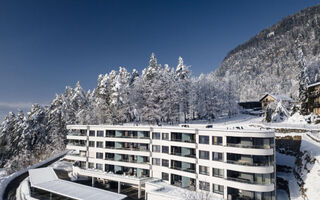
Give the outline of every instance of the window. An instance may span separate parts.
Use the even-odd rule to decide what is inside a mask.
[[[199,186],[200,190],[209,191],[210,191],[210,183],[202,181],[199,181]]]
[[[96,158],[99,159],[103,159],[103,153],[101,153],[97,152],[96,154]]]
[[[169,174],[167,173],[162,172],[162,180],[169,181]]]
[[[160,152],[160,145],[152,145],[152,152]]]
[[[152,164],[155,165],[161,166],[160,165],[160,159],[158,158],[153,158],[152,160]]]
[[[97,137],[103,137],[104,135],[104,131],[97,131]]]
[[[96,169],[101,170],[103,170],[103,166],[104,165],[100,164],[97,163],[96,165]]]
[[[212,175],[216,177],[223,177],[224,175],[224,170],[222,169],[217,168],[213,168],[212,171]]]
[[[208,167],[199,165],[199,173],[205,175],[209,175],[209,168]]]
[[[199,150],[199,157],[200,159],[204,159],[209,160],[209,151],[203,151]]]
[[[96,145],[97,148],[103,148],[103,142],[97,142]]]
[[[167,146],[162,146],[162,153],[167,153],[168,155],[169,151],[169,147]]]
[[[223,194],[224,192],[224,187],[222,185],[214,184],[213,185],[213,193]]]
[[[94,163],[89,162],[88,165],[88,167],[89,169],[93,169],[94,167]]]
[[[152,139],[160,140],[160,133],[158,132],[153,132],[152,135]]]
[[[106,137],[115,137],[115,130],[106,130]]]
[[[165,159],[162,159],[162,166],[167,167],[169,167],[169,160]]]
[[[199,136],[199,143],[202,144],[209,144],[209,136]]]
[[[91,131],[93,130],[89,131],[89,136],[95,136],[95,131]]]
[[[222,137],[216,136],[212,136],[212,145],[222,145]]]
[[[223,161],[223,153],[216,152],[212,152],[212,160],[219,161]]]
[[[95,142],[93,141],[89,141],[89,147],[95,147]]]
[[[169,140],[169,133],[162,133],[162,140]]]

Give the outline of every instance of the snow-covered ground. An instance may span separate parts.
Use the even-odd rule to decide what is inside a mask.
[[[69,172],[73,171],[72,170],[72,167],[73,163],[65,161],[62,160],[62,159],[58,161],[53,163],[54,164],[49,165],[55,169],[59,170],[63,170]]]
[[[281,128],[300,129],[307,129],[320,130],[320,124],[308,124],[304,119],[304,117],[298,114],[295,114],[286,120],[282,122],[278,122],[268,123],[263,121],[264,117],[261,117],[243,114],[240,114],[236,115],[231,118],[224,118],[218,119],[212,123],[212,124],[220,126],[227,125],[232,125],[236,126],[243,125],[253,125],[271,128]]]
[[[300,189],[294,176],[293,172],[287,173],[281,172],[277,172],[277,176],[282,178],[288,181],[289,185],[290,196],[291,200],[302,200],[301,195]],[[296,158],[297,157],[284,154],[277,152],[276,155],[276,159],[277,165],[283,165],[291,167],[293,171],[295,164]]]
[[[31,197],[31,193],[28,181],[29,181],[29,177],[27,178],[22,181],[17,189],[16,194],[16,200],[38,200],[35,198]]]
[[[305,178],[305,183],[304,188],[306,188],[306,196],[311,200],[320,198],[320,143],[316,142],[306,135],[302,135],[302,141],[300,151],[308,151],[311,155],[312,157],[316,159],[314,164],[312,165],[309,164],[308,169],[310,170],[308,174],[307,172],[304,178]]]

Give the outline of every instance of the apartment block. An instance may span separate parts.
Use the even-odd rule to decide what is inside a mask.
[[[240,199],[275,200],[276,179],[275,148],[275,136],[274,131],[248,127],[216,127],[198,124],[199,125],[190,124],[188,125],[172,126],[98,125],[68,125],[69,134],[67,136],[68,142],[67,149],[73,150],[64,158],[74,161],[76,166],[74,169],[78,174],[117,182],[136,185],[139,191],[138,197],[140,198],[141,188],[145,186],[146,182],[157,179],[171,185],[183,188],[187,190],[213,193],[222,198],[231,200]],[[148,199],[148,191],[146,191],[145,199]]]

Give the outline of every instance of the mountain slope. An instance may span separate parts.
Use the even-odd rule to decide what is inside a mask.
[[[319,79],[319,70],[320,36],[320,5],[307,8],[292,16],[288,16],[278,23],[268,28],[263,30],[248,41],[240,45],[229,52],[218,69],[212,74],[219,78],[231,79],[237,82],[238,87],[237,90],[241,101],[252,100],[258,100],[264,94],[268,92],[275,93],[282,93],[297,98],[298,94],[299,82],[298,78],[301,70],[298,63],[301,58],[299,55],[299,49],[300,47],[309,67],[310,81],[313,82]]]

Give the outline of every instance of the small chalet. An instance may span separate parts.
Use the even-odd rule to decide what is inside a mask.
[[[320,82],[318,82],[313,84],[312,84],[308,86],[308,108],[310,113],[313,113],[317,115],[320,115]]]
[[[260,100],[262,107],[262,109],[266,109],[266,108],[270,103],[275,102],[277,103],[281,101],[284,103],[286,103],[290,104],[294,102],[294,100],[289,97],[285,96],[286,95],[276,94],[278,95],[272,94],[267,94],[260,99]]]

